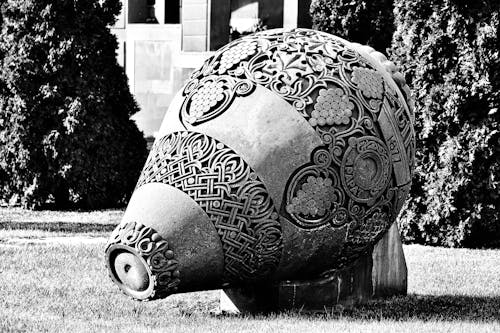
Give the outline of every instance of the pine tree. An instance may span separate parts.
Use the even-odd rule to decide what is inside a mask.
[[[124,71],[116,61],[117,41],[108,28],[113,24],[121,6],[119,0],[10,0],[1,2],[0,67],[0,198],[7,200],[17,196],[24,207],[39,208],[49,204],[59,208],[73,207],[90,208],[110,207],[122,204],[132,191],[146,155],[146,145],[143,136],[130,118],[139,108],[130,92]]]
[[[393,0],[312,0],[310,10],[313,23],[313,28],[333,34],[350,41],[368,45],[381,52],[385,53],[391,44],[392,35],[394,31]]]
[[[412,87],[416,102],[417,170],[414,178],[410,202],[402,217],[403,232],[408,240],[429,244],[453,246],[500,246],[500,111],[500,2],[496,0],[467,1],[463,0],[395,0],[396,31],[393,42],[393,59],[403,67],[408,84]]]

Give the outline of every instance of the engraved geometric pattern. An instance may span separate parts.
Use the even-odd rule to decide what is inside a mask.
[[[415,146],[415,135],[409,97],[402,92],[402,87],[394,88],[387,78],[393,74],[387,67],[379,66],[389,73],[385,77],[372,57],[368,58],[358,52],[353,44],[328,34],[306,29],[295,29],[290,31],[266,31],[242,38],[223,47],[207,60],[201,68],[193,73],[185,88],[186,99],[180,117],[182,123],[199,124],[187,115],[195,114],[212,119],[225,111],[237,95],[234,88],[240,81],[245,82],[245,92],[250,93],[255,85],[260,85],[279,95],[303,116],[321,139],[323,145],[311,153],[310,162],[298,168],[288,180],[280,213],[299,228],[308,229],[320,228],[329,225],[334,228],[346,228],[347,232],[343,253],[347,256],[362,251],[379,239],[394,220],[409,190],[414,166]],[[228,97],[216,103],[212,100],[205,102],[203,112],[191,110],[193,92],[202,89],[204,80],[214,80],[218,77],[235,80],[223,87]],[[332,190],[310,183],[311,177],[331,183]],[[325,200],[319,200],[317,191],[323,191],[326,196]]]
[[[254,280],[267,276],[275,270],[281,258],[282,244],[282,234],[277,212],[263,183],[246,162],[228,147],[212,138],[200,133],[183,131],[169,134],[155,142],[136,187],[153,182],[164,183],[179,189],[190,196],[207,214],[214,225],[221,239],[224,255],[224,264],[225,278],[227,282],[241,279]]]

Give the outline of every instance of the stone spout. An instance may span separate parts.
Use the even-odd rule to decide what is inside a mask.
[[[164,184],[151,183],[140,187],[134,192],[123,218],[123,222],[114,231],[107,245],[106,260],[112,280],[129,296],[142,300],[164,297],[175,292],[191,291],[220,288],[223,271],[223,254],[220,240],[212,223],[205,212],[187,195],[174,187]]]

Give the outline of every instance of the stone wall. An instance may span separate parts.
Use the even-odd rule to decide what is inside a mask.
[[[124,0],[122,13],[112,30],[117,37],[119,45],[117,52],[117,60],[126,70],[131,90],[142,109],[134,117],[140,129],[148,136],[155,135],[165,111],[176,92],[180,89],[192,70],[202,64],[203,60],[209,56],[210,52],[218,49],[229,42],[229,27],[232,13],[245,6],[251,5],[257,16],[269,28],[283,27],[284,21],[292,22],[292,28],[297,26],[297,15],[302,15],[301,10],[309,0],[180,0],[181,23],[175,24],[164,24],[173,17],[166,12],[173,9],[172,3],[166,7],[164,1],[156,0],[155,15],[160,24],[144,24],[147,13],[145,1],[131,0]],[[293,6],[292,10],[287,11],[286,6]]]
[[[208,0],[183,0],[182,7],[182,50],[190,52],[200,52],[207,51],[208,47],[208,23],[209,11]]]

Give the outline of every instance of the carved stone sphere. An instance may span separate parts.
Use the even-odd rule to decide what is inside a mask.
[[[411,97],[403,77],[385,56],[369,47],[355,44],[329,34],[306,29],[272,30],[241,38],[216,51],[190,78],[170,106],[121,225],[114,233],[108,245],[108,258],[113,261],[113,250],[128,251],[143,259],[149,273],[131,279],[127,289],[140,289],[137,293],[124,290],[138,298],[152,298],[150,290],[159,290],[155,297],[173,292],[225,287],[265,280],[309,279],[352,262],[377,242],[394,222],[409,192],[414,163],[415,143]]]

